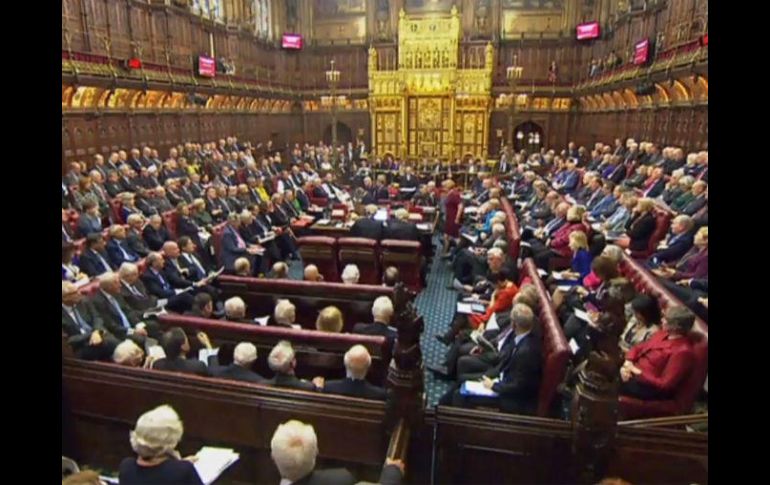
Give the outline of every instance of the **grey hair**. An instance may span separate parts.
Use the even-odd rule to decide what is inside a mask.
[[[281,373],[288,373],[291,369],[295,356],[294,350],[290,342],[284,340],[275,345],[268,357],[268,363],[271,370]]]
[[[141,457],[146,459],[153,458],[166,454],[178,455],[175,451],[176,447],[183,435],[183,425],[174,409],[167,405],[163,405],[143,414],[138,420],[135,428],[130,434],[130,442],[133,450]]]
[[[257,358],[257,350],[254,344],[247,342],[241,342],[235,347],[233,357],[234,362],[238,365],[243,366],[247,366],[253,363]]]

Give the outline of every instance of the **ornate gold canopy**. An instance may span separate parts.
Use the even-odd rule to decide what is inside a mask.
[[[404,158],[433,157],[445,159],[469,155],[487,157],[489,117],[492,106],[491,90],[492,84],[493,48],[489,43],[483,48],[483,52],[469,68],[458,67],[461,27],[456,7],[452,9],[449,17],[408,18],[402,8],[400,13],[399,28],[398,62],[395,70],[379,69],[377,51],[373,46],[369,51],[369,95],[373,132],[372,149],[379,155],[390,153]]]

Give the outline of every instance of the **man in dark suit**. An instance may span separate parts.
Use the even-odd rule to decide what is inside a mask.
[[[387,222],[383,232],[382,239],[391,239],[411,241],[419,241],[420,239],[419,231],[415,224],[408,223],[408,218],[409,212],[405,209],[402,208],[395,211],[395,218]]]
[[[188,277],[193,281],[199,281],[206,277],[210,273],[211,269],[205,261],[198,257],[196,244],[187,236],[181,236],[178,240],[178,245],[181,252],[178,261],[181,268],[187,271]]]
[[[122,263],[127,262],[137,262],[140,258],[138,254],[134,252],[129,245],[126,238],[126,230],[124,226],[120,225],[114,225],[110,227],[110,240],[106,246],[107,253],[111,264],[113,268],[119,268]]]
[[[131,309],[138,311],[144,312],[153,308],[157,307],[157,297],[150,295],[139,277],[139,271],[137,266],[132,263],[125,263],[119,268],[119,273],[121,285],[121,295]]]
[[[693,247],[694,229],[694,223],[692,218],[687,215],[679,215],[672,220],[671,225],[671,229],[665,240],[660,242],[656,252],[649,259],[647,265],[650,268],[657,268],[661,263],[674,264],[686,254]]]
[[[101,233],[102,229],[102,222],[101,215],[99,212],[98,203],[94,200],[88,197],[83,204],[83,212],[80,217],[78,223],[78,232],[80,237],[86,237],[90,234],[95,233]]]
[[[383,238],[383,226],[382,222],[373,219],[378,210],[377,206],[373,204],[370,204],[365,207],[366,217],[356,220],[350,231],[350,237],[356,237],[372,239],[379,241]]]
[[[350,472],[343,468],[320,470],[314,470],[318,453],[317,437],[312,426],[296,420],[290,420],[278,426],[270,442],[271,456],[281,475],[281,483],[288,483],[294,485],[352,485],[358,482]],[[385,462],[378,483],[382,485],[397,485],[401,483],[404,472],[404,463],[400,460],[393,460],[388,458]]]
[[[113,352],[118,342],[104,327],[103,321],[88,301],[83,301],[83,296],[75,285],[68,281],[62,281],[62,329],[67,338],[69,344],[77,357],[86,360],[110,360]]]
[[[123,188],[119,182],[119,175],[117,171],[113,170],[109,170],[105,178],[104,188],[107,192],[110,197],[113,198],[117,197],[123,190]]]
[[[148,294],[152,295],[160,299],[166,299],[168,308],[175,312],[182,313],[192,306],[193,296],[192,291],[184,291],[180,287],[178,295],[171,283],[167,280],[163,270],[165,263],[163,255],[157,252],[152,252],[147,258],[147,270],[142,274],[141,279],[147,290]]]
[[[294,350],[290,342],[286,341],[281,341],[272,349],[268,357],[268,363],[270,368],[276,375],[264,383],[280,387],[285,387],[309,391],[316,391],[320,388],[315,384],[299,378],[295,375],[296,360]]]
[[[523,312],[519,315],[512,315],[511,325],[512,330],[508,338],[513,340],[508,353],[502,356],[499,364],[486,372],[482,378],[483,387],[498,394],[493,397],[461,394],[459,385],[442,397],[439,403],[465,407],[472,407],[476,405],[497,406],[501,411],[518,414],[534,414],[537,407],[537,398],[542,372],[542,351],[540,338],[533,334],[534,318],[530,308],[529,313]],[[506,342],[498,343],[502,348]]]
[[[250,260],[252,268],[257,268],[254,263],[255,257],[262,251],[256,246],[252,245],[248,245],[239,232],[241,222],[238,214],[233,213],[228,216],[228,222],[222,234],[220,258],[225,269],[229,273],[235,273],[234,263],[237,258],[244,257]]]
[[[373,385],[366,381],[366,375],[371,364],[371,357],[367,349],[362,345],[355,345],[348,350],[344,357],[344,362],[346,370],[346,379],[334,380],[325,383],[322,389],[324,393],[338,394],[366,399],[381,400],[385,400],[387,396],[386,389]]]
[[[79,265],[82,271],[89,276],[93,277],[116,268],[110,261],[109,256],[105,250],[105,243],[104,239],[100,233],[91,233],[86,239],[86,248],[80,256]]]
[[[165,242],[171,240],[170,236],[167,230],[163,225],[162,217],[156,214],[151,216],[150,216],[148,224],[144,228],[142,233],[144,241],[152,251],[159,251]]]
[[[126,233],[126,237],[125,242],[132,252],[141,258],[145,257],[149,254],[150,250],[143,238],[143,231],[144,219],[141,214],[133,214],[128,217],[127,222],[128,227]]]
[[[122,285],[119,275],[113,272],[109,272],[99,276],[99,283],[100,289],[89,298],[93,308],[102,319],[106,329],[120,340],[130,338],[143,348],[144,338],[148,336],[149,332],[148,324],[142,323],[142,312],[131,308],[121,294]],[[152,328],[155,338],[160,337],[159,329],[155,324]]]
[[[357,334],[377,336],[385,336],[390,342],[391,348],[395,348],[394,346],[397,335],[397,330],[389,325],[394,311],[392,302],[388,296],[380,296],[373,303],[372,309],[373,323],[358,323],[354,325],[352,333]]]
[[[181,263],[181,251],[178,244],[173,241],[167,241],[163,246],[163,255],[165,260],[165,264],[163,268],[163,275],[172,287],[179,290],[184,290],[189,289],[193,294],[201,292],[209,293],[216,300],[219,293],[217,289],[210,285],[210,279],[206,273],[200,278],[196,279],[198,272],[197,267],[192,270],[184,267]]]
[[[651,174],[640,189],[642,192],[642,197],[655,198],[662,194],[665,187],[666,182],[664,178],[664,174],[663,169],[659,167],[651,168]]]
[[[692,189],[692,193],[696,195],[692,200],[685,204],[680,211],[680,213],[692,216],[707,204],[708,195],[707,190],[707,183],[701,180],[694,182]]]
[[[251,369],[257,358],[257,349],[252,343],[242,342],[235,347],[233,355],[233,363],[224,367],[211,368],[211,373],[216,377],[261,384],[265,383],[266,379],[252,370]]]
[[[190,351],[190,345],[184,330],[178,327],[173,327],[163,334],[160,343],[165,353],[166,357],[158,360],[153,364],[153,369],[193,374],[204,376],[209,376],[210,374],[206,364],[198,360],[186,358],[186,354]],[[197,338],[203,343],[208,342],[208,338],[200,331]]]

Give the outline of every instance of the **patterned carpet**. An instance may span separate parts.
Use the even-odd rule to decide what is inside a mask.
[[[425,365],[443,363],[444,357],[447,347],[435,339],[434,335],[445,331],[453,316],[456,308],[457,293],[447,289],[447,285],[451,284],[452,274],[447,262],[438,257],[441,249],[441,243],[440,236],[434,238],[435,256],[426,279],[428,286],[416,297],[416,304],[418,312],[424,319],[425,326],[421,341],[421,346]],[[434,374],[426,368],[425,373],[425,389],[428,407],[432,407],[449,387],[450,382],[435,379]]]

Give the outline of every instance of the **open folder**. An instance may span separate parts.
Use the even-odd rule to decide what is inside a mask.
[[[232,449],[209,447],[204,447],[196,454],[197,460],[194,466],[201,480],[204,484],[209,485],[215,481],[225,470],[239,459],[239,454],[234,452]]]
[[[460,390],[460,394],[467,396],[479,396],[492,397],[496,397],[499,395],[497,393],[490,389],[485,388],[481,382],[477,381],[467,381],[462,384]]]

